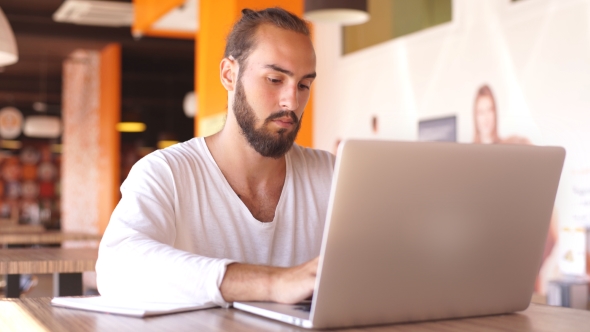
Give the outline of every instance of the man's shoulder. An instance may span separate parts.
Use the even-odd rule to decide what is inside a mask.
[[[183,159],[189,157],[206,157],[206,147],[204,144],[203,137],[196,137],[186,141],[175,144],[165,148],[157,150],[146,156],[152,158],[175,159]]]
[[[295,164],[303,163],[315,167],[325,167],[333,169],[335,161],[335,156],[331,153],[327,151],[323,150],[305,147],[293,143],[293,146],[289,153],[292,161]]]
[[[184,164],[189,163],[195,158],[206,158],[206,154],[201,147],[201,142],[202,138],[194,138],[187,141],[175,144],[166,148],[157,150],[145,156],[134,165],[135,168],[162,168],[160,167],[169,168],[174,168]]]
[[[201,166],[207,164],[200,161],[207,158],[206,154],[199,145],[202,138],[193,138],[193,139],[162,149],[157,150],[145,156],[134,164],[125,181],[124,186],[127,187],[134,186],[139,188],[143,188],[147,185],[158,187],[164,186],[164,183],[169,183],[173,182],[175,178],[185,178],[196,175],[195,171]]]
[[[203,155],[204,153],[203,149],[204,145],[203,137],[196,137],[189,140],[175,144],[166,148],[155,151],[158,152],[164,157],[169,158],[181,158],[187,156]]]

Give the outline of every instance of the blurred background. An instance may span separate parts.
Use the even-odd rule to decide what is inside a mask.
[[[2,124],[15,127],[12,131],[0,125],[2,170],[2,202],[0,206],[0,216],[6,220],[17,214],[20,223],[41,223],[50,228],[59,229],[61,217],[61,170],[62,154],[67,148],[62,145],[62,132],[68,132],[64,109],[73,95],[67,95],[63,88],[68,84],[64,66],[78,62],[91,62],[92,56],[101,53],[110,45],[118,48],[113,72],[117,77],[112,84],[118,84],[118,94],[114,112],[118,122],[132,122],[143,124],[143,128],[119,128],[120,182],[138,159],[163,144],[190,139],[194,133],[194,121],[183,112],[183,101],[186,94],[194,90],[194,33],[188,38],[175,38],[133,37],[130,30],[133,19],[133,4],[129,1],[94,2],[53,0],[1,0],[0,5],[14,34],[18,52],[18,62],[0,68],[0,116]],[[35,128],[41,132],[26,132],[30,119],[38,119],[37,127],[52,126],[56,120],[59,128],[54,132],[44,132],[43,128]],[[84,179],[81,183],[73,183],[85,191],[92,188],[84,188]],[[73,141],[88,140],[83,137],[70,137]],[[82,158],[92,151],[79,151]],[[99,83],[88,82],[93,78],[87,77],[85,82],[90,85]],[[93,132],[79,132],[85,137]],[[72,126],[85,125],[72,122]],[[9,116],[5,119],[1,117],[3,113]],[[102,129],[85,127],[95,131]],[[92,90],[91,86],[83,90]]]
[[[589,267],[590,185],[590,0],[352,0],[348,1],[310,0],[101,0],[0,0],[0,95],[0,224],[41,225],[47,229],[102,234],[119,196],[118,188],[135,162],[152,151],[198,136],[207,136],[221,129],[225,120],[228,96],[219,81],[219,66],[227,33],[243,7],[258,9],[278,5],[311,21],[317,57],[317,77],[297,143],[334,152],[340,141],[349,138],[360,138],[458,142],[462,143],[560,145],[568,151],[536,291],[542,295],[550,293],[553,281],[566,277],[586,281]]]

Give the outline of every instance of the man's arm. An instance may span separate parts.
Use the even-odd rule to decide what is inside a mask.
[[[293,268],[283,268],[238,264],[229,259],[207,257],[177,249],[173,246],[176,240],[176,224],[173,200],[175,193],[172,186],[174,182],[170,168],[162,156],[156,153],[139,161],[134,167],[121,188],[122,198],[114,212],[100,244],[99,255],[96,267],[98,288],[101,295],[134,299],[139,301],[160,302],[195,303],[213,302],[225,306],[229,301],[244,300],[266,300],[287,303],[307,298],[312,294],[317,266],[317,259]]]
[[[175,194],[173,173],[162,153],[156,152],[136,163],[121,188],[122,198],[112,214],[109,224],[101,240],[96,268],[98,289],[101,295],[110,297],[131,299],[148,302],[187,303],[205,303],[212,302],[223,306],[227,305],[218,289],[228,265],[234,261],[229,259],[206,257],[173,247],[177,236],[174,200]]]
[[[282,303],[296,303],[310,297],[313,293],[318,263],[318,258],[295,267],[285,268],[264,266],[235,263],[228,265],[220,289],[222,295],[226,302],[243,301],[270,301]]]

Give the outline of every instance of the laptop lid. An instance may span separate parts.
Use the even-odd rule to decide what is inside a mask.
[[[356,326],[496,314],[523,310],[528,307],[541,260],[565,154],[564,148],[531,146],[349,140],[340,145],[333,182],[310,321],[315,328]]]

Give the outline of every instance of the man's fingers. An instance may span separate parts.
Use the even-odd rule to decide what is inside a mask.
[[[316,276],[319,263],[319,256],[313,260],[311,261],[311,265],[312,273],[314,277]]]
[[[317,268],[319,263],[319,256],[311,260],[306,263],[304,263],[304,265],[307,271],[315,276],[317,272]]]

